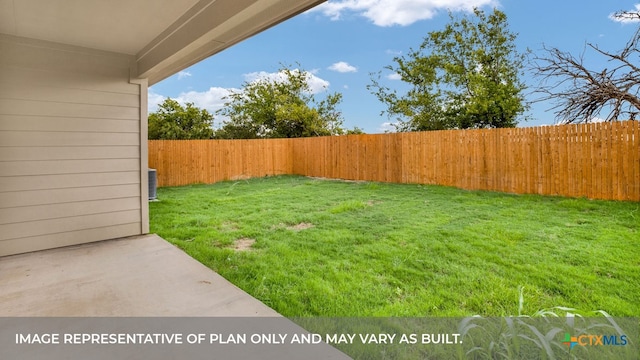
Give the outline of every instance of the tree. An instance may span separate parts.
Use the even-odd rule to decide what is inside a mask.
[[[517,52],[515,45],[516,35],[508,31],[507,15],[495,9],[487,16],[482,10],[474,9],[473,15],[456,19],[450,14],[450,23],[442,30],[428,33],[417,50],[411,49],[407,56],[394,57],[394,64],[385,68],[399,75],[400,79],[411,86],[405,95],[380,84],[381,72],[368,87],[387,107],[387,115],[397,121],[395,125],[397,131],[410,131],[477,128],[515,127],[517,119],[526,109],[523,92],[525,85],[518,79],[524,68],[525,56]]]
[[[232,93],[227,97],[227,101],[217,113],[228,118],[217,132],[215,137],[231,139],[264,138],[289,138],[334,135],[345,133],[342,127],[343,120],[341,114],[336,108],[343,98],[340,93],[329,94],[320,101],[316,100],[310,85],[310,74],[304,70],[292,69],[284,66],[279,70],[277,78],[267,78],[244,83],[241,90]]]
[[[196,107],[191,103],[187,103],[184,108],[175,100],[168,98],[159,106],[157,111],[150,114],[148,120],[148,138],[151,140],[161,139],[170,140],[195,139],[210,139],[213,135],[213,116],[205,109],[200,109]]]
[[[345,134],[348,135],[357,135],[366,134],[366,133],[363,129],[358,127],[359,126],[356,126],[352,129],[348,129]]]
[[[545,55],[536,57],[532,65],[533,69],[541,79],[541,83],[536,92],[543,95],[535,101],[552,101],[556,104],[550,109],[555,110],[558,123],[588,122],[604,113],[608,113],[605,118],[608,121],[620,119],[635,119],[640,112],[640,41],[640,25],[624,48],[617,52],[604,51],[596,45],[588,43],[584,50],[591,49],[608,61],[611,66],[601,70],[589,70],[584,63],[584,54],[576,58],[571,54],[555,48],[544,47]],[[640,20],[640,12],[619,12],[613,15],[617,19]]]

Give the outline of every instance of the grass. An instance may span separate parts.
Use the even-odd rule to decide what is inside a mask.
[[[151,230],[177,246],[236,285],[285,316],[502,316],[534,313],[541,309],[563,306],[586,310],[602,310],[614,316],[640,316],[640,203],[600,201],[462,190],[438,186],[330,181],[291,176],[283,176],[245,181],[158,189],[159,201],[150,204]],[[523,285],[524,309],[519,309],[519,289]],[[251,244],[250,248],[235,249],[238,240]]]

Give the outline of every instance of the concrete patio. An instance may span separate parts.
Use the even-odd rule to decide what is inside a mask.
[[[116,316],[120,317],[181,316],[234,316],[271,317],[280,315],[166,241],[156,235],[145,235],[10,256],[0,257],[0,317],[27,316]]]
[[[194,359],[211,359],[211,354],[230,359],[262,358],[275,359],[349,359],[346,355],[326,344],[273,346],[265,345],[228,346],[211,344],[206,346],[172,345],[136,347],[114,346],[107,352],[102,344],[88,347],[66,346],[57,348],[55,353],[45,346],[16,345],[13,341],[17,333],[41,333],[67,331],[91,332],[100,329],[117,333],[157,333],[181,331],[185,334],[195,331],[228,333],[252,331],[257,334],[278,332],[284,334],[307,332],[156,235],[145,235],[9,256],[0,257],[0,346],[3,350],[3,358],[12,359],[35,358],[66,359],[84,358],[107,359],[117,358]]]

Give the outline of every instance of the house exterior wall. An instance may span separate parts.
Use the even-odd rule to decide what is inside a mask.
[[[134,59],[130,56],[4,35],[0,35],[0,256],[140,234],[148,231],[148,215],[146,187],[146,151],[146,81],[130,82]]]

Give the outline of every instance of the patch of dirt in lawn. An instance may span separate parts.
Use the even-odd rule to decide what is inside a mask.
[[[312,177],[307,177],[314,180],[328,181],[332,181],[350,183],[366,183],[369,181],[365,180],[356,180],[340,179],[321,177],[314,177],[310,176]]]
[[[233,181],[242,180],[247,180],[251,178],[251,176],[242,174],[240,175],[233,176],[229,179]]]
[[[234,241],[233,246],[234,250],[239,251],[250,251],[252,250],[252,246],[256,241],[255,239],[247,238],[241,238]]]
[[[220,230],[225,231],[235,231],[239,229],[237,223],[230,221],[226,221],[222,223],[220,227]]]
[[[290,226],[287,227],[288,230],[299,231],[311,228],[315,227],[314,226],[312,223],[307,223],[303,222],[298,224]]]

